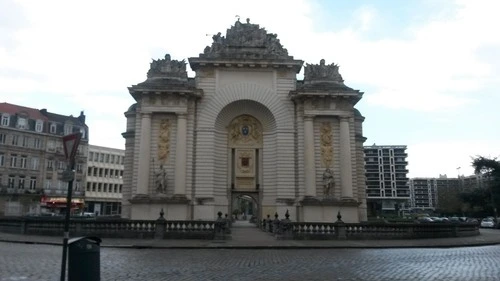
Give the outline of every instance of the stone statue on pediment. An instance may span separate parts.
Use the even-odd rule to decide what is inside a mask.
[[[170,54],[166,54],[164,59],[153,60],[150,64],[150,68],[147,74],[148,78],[160,77],[167,78],[187,78],[186,63],[184,59],[180,61],[176,60],[171,60]]]
[[[250,23],[248,18],[246,23],[242,23],[238,20],[231,28],[226,31],[226,37],[222,36],[220,32],[212,36],[213,41],[211,46],[207,46],[204,51],[204,55],[210,57],[237,57],[254,58],[269,57],[288,58],[288,52],[281,44],[276,34],[268,33],[264,28],[260,28],[259,25]]]
[[[339,66],[333,63],[327,66],[324,59],[320,59],[320,64],[306,64],[304,71],[304,81],[314,81],[331,82],[344,83],[342,77],[339,72]]]

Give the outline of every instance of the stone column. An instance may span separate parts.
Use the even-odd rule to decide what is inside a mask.
[[[138,182],[136,194],[139,195],[139,194],[144,195],[148,194],[149,181],[150,175],[150,163],[151,133],[151,113],[143,113],[141,117],[141,133],[139,155],[139,162],[138,169],[139,167],[138,178]]]
[[[316,196],[316,187],[315,172],[314,149],[314,137],[313,122],[314,116],[304,116],[304,157],[305,179],[305,186],[306,184],[305,196],[312,196],[312,197]]]
[[[177,128],[176,151],[176,157],[175,178],[175,182],[174,195],[185,196],[186,192],[186,166],[187,148],[186,144],[187,140],[187,114],[177,114]]]
[[[350,140],[349,117],[344,117],[340,116],[340,155],[341,189],[341,199],[350,199],[353,197],[352,178],[351,148]]]

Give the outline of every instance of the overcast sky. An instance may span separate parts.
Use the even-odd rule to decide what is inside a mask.
[[[237,15],[261,26],[271,33],[276,33],[289,54],[308,63],[319,63],[320,59],[340,65],[340,71],[347,85],[365,93],[357,107],[366,118],[364,125],[365,145],[408,145],[409,177],[438,177],[441,173],[455,178],[457,174],[472,175],[471,157],[478,155],[496,157],[500,155],[500,94],[500,53],[499,18],[500,1],[447,1],[443,0],[399,1],[290,1],[144,1],[56,1],[44,0],[22,1],[0,0],[0,101],[36,108],[67,115],[77,115],[83,110],[87,117],[91,144],[124,149],[125,120],[123,113],[134,101],[126,88],[145,80],[151,59],[163,58],[166,53],[179,60],[197,56],[211,43],[213,34],[224,33],[236,20]]]

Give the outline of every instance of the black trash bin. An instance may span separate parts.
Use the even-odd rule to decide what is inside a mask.
[[[68,258],[68,281],[100,281],[100,247],[101,239],[97,237],[79,237],[68,240],[69,249]]]

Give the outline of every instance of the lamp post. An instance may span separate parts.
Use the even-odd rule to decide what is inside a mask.
[[[76,152],[78,148],[80,141],[81,137],[81,133],[75,133],[63,137],[63,142],[64,152],[69,165],[67,170],[63,172],[63,180],[68,182],[68,186],[66,202],[66,209],[64,226],[63,247],[61,269],[60,281],[65,281],[66,268],[67,252],[69,236],[69,226],[72,201],[72,193],[74,177],[75,161]]]

